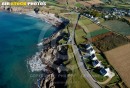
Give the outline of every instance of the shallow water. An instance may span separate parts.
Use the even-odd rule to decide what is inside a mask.
[[[0,88],[32,88],[32,84],[33,86],[35,79],[36,81],[36,76],[33,76],[31,75],[35,73],[29,72],[29,71],[27,67],[27,59],[33,55],[37,50],[38,52],[37,44],[40,40],[41,38],[50,36],[56,29],[55,27],[45,22],[41,21],[38,19],[24,15],[21,15],[4,12],[0,12]]]

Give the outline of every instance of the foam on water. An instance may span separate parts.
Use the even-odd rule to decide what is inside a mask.
[[[46,71],[45,70],[46,65],[44,65],[39,57],[40,53],[36,53],[36,55],[32,57],[32,58],[27,61],[28,64],[31,71],[32,72]]]

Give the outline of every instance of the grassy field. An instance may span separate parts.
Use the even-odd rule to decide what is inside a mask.
[[[68,54],[70,63],[66,66],[70,71],[70,74],[69,72],[68,77],[66,83],[67,88],[91,88],[84,78],[83,77],[80,72],[77,65],[73,52],[71,46],[70,46],[68,50]]]
[[[64,7],[66,5],[60,4],[59,4],[55,1],[46,1],[47,5],[60,7]]]
[[[89,32],[94,32],[92,31],[100,30],[102,28],[96,24],[92,23],[92,24],[87,25],[87,28]]]
[[[111,80],[108,84],[112,84],[117,83],[122,80],[120,79],[119,75],[116,74]]]
[[[86,42],[86,39],[83,37],[87,35],[86,34],[83,29],[76,29],[75,32],[75,39],[77,44],[83,43]]]
[[[77,20],[78,15],[74,13],[64,13],[66,14],[61,14],[62,16],[70,20],[70,23],[75,24],[76,22],[76,18]]]
[[[81,22],[85,25],[93,24],[92,23],[92,21],[91,21],[87,18],[83,16],[81,16],[79,22]]]
[[[69,7],[74,7],[76,3],[76,0],[57,0],[58,3],[61,4],[65,5]]]
[[[109,28],[112,28],[110,29],[114,31],[122,34],[128,36],[130,35],[130,27],[127,23],[115,20],[110,20],[112,21],[106,21],[103,23],[101,24]]]
[[[91,21],[87,18],[83,16],[81,16],[81,17],[78,23],[79,23],[79,24],[85,31],[90,32],[101,29],[101,27]],[[103,19],[101,19],[102,21],[103,23]]]
[[[98,35],[104,34],[110,31],[106,29],[99,29],[101,30],[97,30],[89,33],[90,34],[85,37],[88,38],[94,37]]]
[[[41,11],[43,11],[51,13],[58,14],[59,16],[59,14],[67,12],[65,9],[55,6],[49,6],[47,7],[41,8]]]
[[[82,29],[80,25],[79,24],[76,28],[75,33],[75,37],[77,45],[78,44],[82,43],[86,41],[86,40],[82,37],[86,35],[86,34],[83,29]],[[78,15],[74,13],[67,13],[65,14],[61,14],[62,16],[69,19],[70,21],[70,23],[68,27],[70,32],[71,32],[74,27],[74,26],[76,22],[77,17]]]
[[[103,82],[109,78],[107,77],[105,77],[99,73],[99,69],[96,69],[95,67],[95,69],[91,71],[92,76],[99,82]]]

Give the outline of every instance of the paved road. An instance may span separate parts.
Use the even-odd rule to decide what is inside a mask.
[[[75,39],[75,30],[78,23],[78,21],[80,17],[79,15],[77,18],[77,19],[74,29],[73,29],[71,37],[70,37],[72,41],[71,44],[72,42],[72,46],[73,52],[76,58],[78,66],[82,74],[87,81],[90,85],[91,87],[96,88],[101,88],[93,78],[89,72],[87,70],[85,66],[87,65],[84,65],[84,62],[79,50],[76,44]]]

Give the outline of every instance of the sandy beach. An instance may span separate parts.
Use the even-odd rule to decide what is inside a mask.
[[[37,15],[33,10],[33,6],[32,8],[30,7],[10,7],[12,8],[12,12],[15,13],[21,14],[25,14],[29,16],[35,17],[45,21],[57,27],[63,22],[61,19],[62,18],[58,18],[54,15],[56,14],[50,13],[48,13],[43,11],[39,11]],[[5,11],[8,7],[3,7],[1,5],[0,10],[0,11],[4,11],[4,8],[5,8]]]
[[[38,18],[42,20],[44,20],[49,23],[50,23],[55,26],[59,26],[63,21],[59,18],[55,17],[55,14],[43,12],[39,12],[37,15],[34,11],[29,11],[31,12],[26,12],[25,14],[30,16]]]

